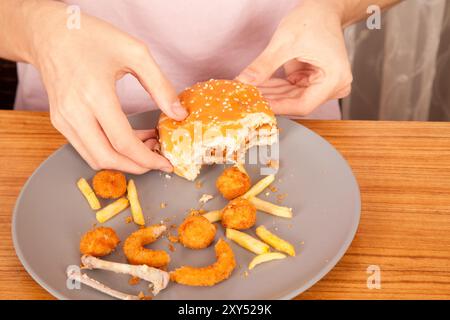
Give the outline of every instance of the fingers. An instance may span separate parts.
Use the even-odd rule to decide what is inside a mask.
[[[70,137],[70,141],[91,166],[94,169],[102,168],[103,169],[114,169],[135,174],[141,174],[148,171],[152,168],[141,166],[126,156],[121,154],[114,149],[94,115],[87,106],[81,103],[77,103],[75,108],[65,105],[59,108],[61,116],[70,126],[61,128],[61,126],[57,127],[63,134]],[[75,132],[81,142],[77,141],[74,135],[69,132]],[[140,142],[148,152],[150,152],[144,144]],[[147,131],[146,135],[151,135]]]
[[[279,44],[279,41],[273,38],[266,49],[246,68],[240,73],[236,79],[242,82],[253,85],[258,86],[270,78],[274,74],[276,70],[283,66],[286,62],[292,59],[290,50]]]
[[[69,142],[80,155],[88,164],[93,170],[99,170],[100,168],[94,159],[87,150],[83,143],[77,134],[67,122],[63,118],[56,114],[58,111],[51,111],[51,117],[52,123],[55,128],[64,135]]]
[[[259,86],[258,88],[262,95],[267,98],[267,96],[276,95],[278,95],[289,92],[295,85],[284,79],[272,78],[264,83],[264,86]],[[267,84],[271,82],[272,84],[270,87],[269,84]],[[280,80],[278,81],[273,81],[275,80]]]
[[[304,116],[309,114],[317,107],[330,99],[330,95],[333,91],[333,85],[326,81],[321,82],[323,83],[312,85],[306,88],[299,88],[290,95],[283,97],[276,97],[272,96],[267,98],[274,112],[278,114],[289,115],[297,115]]]
[[[180,121],[187,117],[188,113],[186,109],[181,105],[178,99],[177,94],[175,89],[168,79],[164,76],[146,47],[142,44],[137,61],[132,63],[131,67],[136,77],[144,88],[151,96],[160,109],[168,116],[173,119]]]
[[[162,156],[151,151],[140,139],[133,130],[127,118],[121,109],[119,102],[112,87],[110,90],[105,90],[104,99],[98,101],[98,105],[94,109],[94,114],[106,136],[109,140],[113,148],[120,154],[132,160],[141,167],[151,169],[159,169],[168,172],[173,170],[172,166],[168,160]],[[140,136],[145,140],[155,136],[156,132],[139,132]]]
[[[138,139],[142,141],[145,141],[151,138],[155,138],[157,136],[156,131],[156,129],[147,129],[143,130],[133,130]]]

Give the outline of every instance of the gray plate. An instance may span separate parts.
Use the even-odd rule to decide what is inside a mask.
[[[294,219],[288,220],[258,213],[257,225],[263,224],[295,245],[297,256],[260,265],[246,275],[246,267],[254,255],[235,244],[231,244],[239,266],[228,280],[209,288],[188,287],[172,283],[156,298],[161,299],[289,299],[308,289],[334,267],[350,245],[358,226],[360,215],[360,197],[358,185],[349,166],[339,153],[323,139],[308,129],[285,118],[279,118],[279,126],[283,129],[280,138],[281,167],[274,184],[278,189],[278,193],[288,193],[283,204],[294,208]],[[13,217],[12,230],[14,243],[17,254],[26,269],[35,280],[55,297],[63,299],[105,299],[110,298],[83,285],[80,290],[67,289],[65,271],[68,265],[80,265],[80,256],[78,248],[80,236],[96,223],[94,214],[76,187],[76,182],[79,177],[91,178],[94,173],[70,146],[66,145],[49,157],[28,180],[17,201]],[[194,188],[194,184],[176,176],[168,179],[157,171],[134,177],[140,195],[141,203],[150,223],[157,223],[166,218],[171,218],[170,223],[180,223],[188,209],[198,207],[198,200],[203,193],[210,193],[217,196],[205,205],[206,210],[222,208],[226,202],[218,194],[214,185],[216,178],[223,169],[222,164],[203,168],[200,179],[204,184],[201,189]],[[171,254],[172,260],[169,269],[184,265],[202,266],[212,263],[215,259],[213,246],[201,251],[189,250],[175,244],[176,251]],[[118,290],[136,294],[146,288],[144,283],[130,287],[126,276],[98,270],[87,272],[94,278]],[[135,225],[123,222],[130,214],[128,210],[104,224],[115,229],[122,241],[133,231],[137,229]],[[153,128],[158,113],[150,112],[131,117],[133,128]],[[126,262],[120,244],[118,250],[106,258],[113,261]],[[253,182],[260,179],[259,166],[247,166]],[[150,247],[168,249],[168,240],[163,238]],[[262,199],[276,200],[276,195],[271,192],[270,196],[261,195]],[[224,237],[223,229],[219,226],[216,238]],[[166,202],[168,207],[160,209],[160,202]]]

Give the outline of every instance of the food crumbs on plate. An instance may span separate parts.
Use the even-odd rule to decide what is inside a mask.
[[[163,202],[160,203],[160,208],[163,209],[167,207],[167,203]]]
[[[248,277],[249,274],[247,270],[245,271],[244,272],[244,277]]]
[[[268,189],[274,193],[278,191],[278,190],[275,186],[271,185],[267,188],[270,188]]]
[[[168,239],[171,243],[178,243],[179,240],[178,237],[171,235],[170,236],[169,234]]]
[[[138,295],[138,298],[141,300],[152,300],[152,297],[150,296],[146,296],[141,290]]]
[[[270,195],[270,192],[266,192],[265,195],[267,197],[271,196]]]
[[[168,244],[169,249],[171,252],[175,252],[176,249],[175,248],[173,244],[171,243]]]
[[[167,179],[171,179],[173,177],[171,175],[167,174],[165,174],[165,178]]]
[[[277,202],[280,203],[289,195],[286,193],[282,194],[277,195]]]
[[[133,219],[131,216],[129,216],[125,218],[125,223],[129,224],[130,223],[134,220]]]
[[[201,181],[196,181],[195,183],[195,187],[198,189],[202,188],[203,184]]]
[[[266,165],[271,168],[275,169],[279,169],[279,162],[278,160],[274,160],[272,159],[268,161]]]
[[[133,286],[139,284],[141,279],[138,277],[133,276],[132,278],[131,276],[128,282],[130,286],[131,285]]]
[[[215,197],[209,194],[203,194],[199,200],[199,203],[204,204],[208,202],[209,201]]]

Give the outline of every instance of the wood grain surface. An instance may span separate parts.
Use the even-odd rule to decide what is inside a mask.
[[[362,197],[362,215],[358,232],[348,252],[329,274],[310,289],[297,298],[302,299],[450,299],[450,123],[335,121],[301,121],[301,123],[321,135],[339,150],[351,165],[360,186]],[[53,299],[24,270],[15,253],[11,237],[11,215],[17,196],[26,180],[41,162],[66,141],[63,137],[52,128],[47,113],[10,111],[0,111],[0,299]],[[374,265],[381,269],[381,289],[371,289],[367,288],[367,268]]]

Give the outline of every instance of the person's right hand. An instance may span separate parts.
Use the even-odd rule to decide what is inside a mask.
[[[134,131],[121,108],[115,89],[116,81],[129,73],[136,77],[163,112],[175,120],[182,120],[187,116],[187,112],[180,104],[175,90],[159,69],[145,44],[99,19],[81,14],[81,29],[70,29],[66,27],[68,16],[64,5],[56,2],[49,7],[41,8],[42,12],[35,17],[41,20],[32,22],[36,27],[32,34],[33,64],[39,69],[48,94],[52,124],[63,134],[93,169],[114,169],[130,173],[140,174],[156,168],[170,173],[174,169],[167,159],[152,151],[157,144],[155,130]]]

